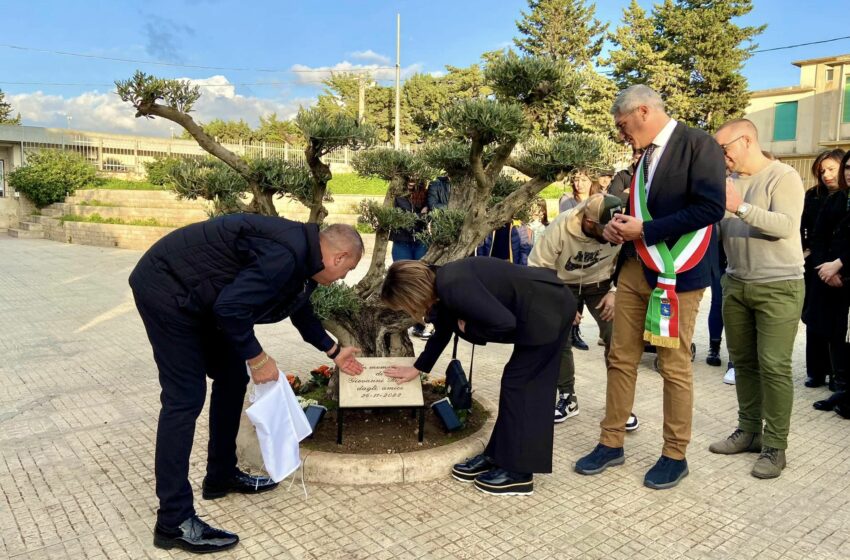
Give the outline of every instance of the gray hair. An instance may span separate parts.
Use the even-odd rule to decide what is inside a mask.
[[[320,236],[331,244],[342,250],[348,250],[353,254],[361,258],[365,251],[364,244],[362,238],[355,228],[349,225],[343,224],[331,224],[320,231]]]
[[[618,94],[610,113],[615,116],[620,115],[624,115],[634,110],[640,106],[646,106],[664,112],[664,103],[660,95],[654,89],[642,84],[638,84],[629,87]]]

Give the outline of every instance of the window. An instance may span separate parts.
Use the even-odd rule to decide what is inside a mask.
[[[794,101],[790,102],[777,103],[775,106],[773,141],[796,140],[797,109],[798,103]]]
[[[843,95],[843,115],[842,122],[846,123],[850,122],[850,76],[845,76],[845,83]]]
[[[834,77],[834,68],[831,67],[826,69],[826,71],[825,78],[827,82],[829,82],[833,81]]]

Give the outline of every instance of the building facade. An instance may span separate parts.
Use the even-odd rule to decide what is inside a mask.
[[[850,150],[850,54],[792,62],[800,69],[800,83],[795,86],[756,91],[752,92],[750,101],[745,116],[753,122],[759,131],[761,145],[781,160],[795,167],[807,183],[814,182],[810,169],[816,155],[824,150],[838,148]]]

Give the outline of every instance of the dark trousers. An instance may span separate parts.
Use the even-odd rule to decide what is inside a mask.
[[[207,469],[208,480],[223,481],[236,472],[236,438],[248,379],[244,360],[239,359],[221,333],[215,329],[212,319],[203,322],[164,302],[162,297],[134,289],[136,304],[149,338],[159,373],[161,407],[156,437],[155,465],[156,493],[160,503],[157,518],[158,524],[174,528],[195,513],[192,489],[188,478],[190,457],[197,419],[204,405],[206,394],[206,374],[213,380],[211,393]]]
[[[612,335],[613,321],[606,321],[601,318],[601,310],[597,308],[602,299],[607,295],[610,289],[610,281],[606,281],[587,286],[567,285],[576,301],[580,313],[586,303],[591,315],[598,325],[600,337],[605,342],[605,349],[604,353],[607,367],[608,355]],[[568,340],[561,350],[561,356],[557,388],[559,393],[567,393],[575,395],[575,369],[572,345]]]
[[[552,419],[551,402],[558,375],[561,349],[567,339],[569,326],[565,326],[559,338],[547,344],[534,346],[516,345],[502,375],[498,415],[493,432],[484,453],[499,466],[510,471],[524,473],[548,473],[552,471],[552,457],[554,432]]]
[[[708,318],[708,327],[710,340],[721,340],[724,326],[722,312],[723,292],[721,282],[723,275],[712,276],[710,308]]]

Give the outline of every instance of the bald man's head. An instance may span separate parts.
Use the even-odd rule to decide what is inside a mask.
[[[718,129],[718,133],[726,129],[729,129],[730,133],[736,136],[744,134],[756,141],[758,141],[758,131],[754,124],[748,119],[741,118],[726,122]]]
[[[715,139],[723,150],[727,169],[732,172],[748,174],[753,173],[755,169],[762,169],[769,161],[763,155],[758,139],[758,132],[754,124],[749,119],[735,119],[722,125],[715,134]]]

